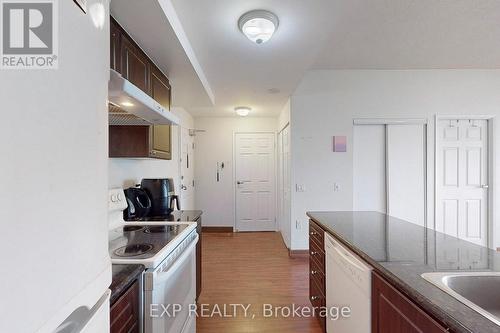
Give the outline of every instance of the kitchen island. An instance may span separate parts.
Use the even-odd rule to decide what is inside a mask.
[[[401,325],[413,325],[412,319],[418,321],[417,326],[426,320],[433,328],[428,330],[424,328],[424,332],[466,332],[491,333],[500,331],[499,326],[422,278],[421,274],[431,272],[472,272],[477,271],[500,272],[500,254],[487,248],[443,234],[427,228],[376,212],[307,212],[310,219],[310,235],[320,235],[318,228],[325,231],[343,244],[373,268],[372,301],[372,332],[382,332],[388,323],[380,323],[381,318],[388,318],[388,312],[379,308],[384,301],[392,301],[384,298],[383,291],[387,290],[398,297],[398,301],[391,304],[401,318],[394,318],[394,322],[401,319]],[[385,330],[394,332],[398,330],[393,327]],[[401,332],[413,332],[413,330],[400,329]],[[411,309],[411,313],[403,312]],[[319,242],[314,240],[313,245]]]

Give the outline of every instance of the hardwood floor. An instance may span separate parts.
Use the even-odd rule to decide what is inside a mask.
[[[269,304],[275,307],[280,306],[286,306],[291,308],[292,305],[310,307],[308,296],[308,261],[307,257],[290,258],[279,233],[271,232],[253,233],[203,233],[203,288],[198,302],[200,307],[204,305],[211,313],[216,305],[222,310],[224,305],[237,304],[251,305],[246,318],[242,308],[238,309],[236,317],[225,317],[218,315],[210,317],[202,316],[197,319],[197,333],[207,333],[280,332],[321,333],[321,329],[316,318],[311,317],[295,318],[280,315],[276,317],[265,317],[263,309],[264,304]],[[232,311],[225,312],[232,315]]]

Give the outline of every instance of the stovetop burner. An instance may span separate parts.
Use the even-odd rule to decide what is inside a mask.
[[[185,223],[165,224],[141,224],[124,225],[111,230],[109,236],[109,252],[112,262],[117,263],[131,262],[136,263],[153,258],[156,260],[156,255],[162,251],[167,245],[172,242],[188,228],[192,229],[193,225]]]
[[[141,255],[147,253],[153,249],[153,245],[151,244],[143,243],[145,244],[133,244],[125,246],[119,248],[114,251],[114,254],[120,257],[132,257]]]

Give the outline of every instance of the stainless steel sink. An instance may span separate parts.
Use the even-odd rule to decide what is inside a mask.
[[[500,326],[500,273],[484,272],[452,273],[448,272],[444,273],[423,273],[422,277],[458,300],[486,317]]]

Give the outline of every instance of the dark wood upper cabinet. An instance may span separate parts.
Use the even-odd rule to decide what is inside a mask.
[[[110,42],[110,64],[111,68],[121,73],[123,77],[152,97],[166,109],[170,111],[171,99],[171,87],[167,76],[162,72],[158,68],[115,20],[111,17]],[[109,157],[121,157],[171,159],[171,125],[153,125],[151,126],[109,126]]]
[[[167,125],[153,125],[150,130],[150,138],[152,145],[151,154],[158,158],[171,159],[171,126]],[[171,88],[167,78],[156,66],[151,66],[151,79],[150,83],[151,91],[151,96],[159,103],[168,110],[170,109]]]
[[[149,93],[150,89],[149,81],[150,73],[150,61],[146,55],[140,49],[128,36],[122,34],[121,41],[121,70],[122,76],[143,91]]]
[[[372,333],[420,333],[422,332],[429,333],[450,332],[436,321],[382,278],[377,273],[373,273],[372,286]]]
[[[170,109],[171,97],[171,87],[168,79],[156,66],[152,65],[151,68],[151,72],[150,79],[151,77],[150,88],[151,86],[150,94],[155,100],[168,110]]]
[[[111,69],[115,70],[121,73],[121,60],[120,55],[121,51],[120,47],[121,35],[121,30],[117,22],[111,17],[110,24],[110,65]]]

